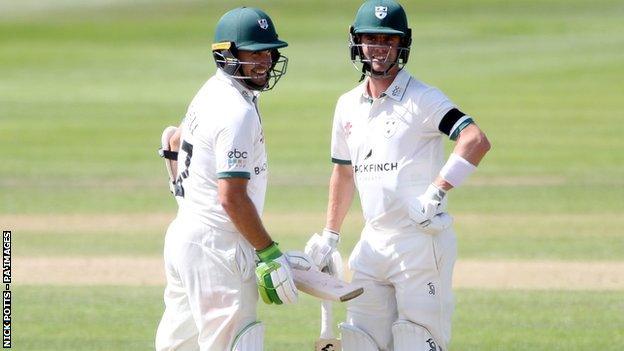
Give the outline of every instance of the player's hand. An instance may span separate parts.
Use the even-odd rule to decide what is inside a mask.
[[[415,201],[409,206],[409,214],[412,220],[414,220],[421,229],[422,230],[430,234],[436,234],[443,230],[448,228],[452,223],[452,217],[446,213],[439,213],[439,208],[442,200],[446,194],[443,190],[432,184],[430,184],[425,193],[417,197]]]
[[[322,271],[325,272],[342,280],[344,279],[344,272],[342,258],[339,252],[336,249],[332,254],[327,265]]]
[[[316,268],[311,257],[303,252],[299,251],[289,251],[284,253],[288,261],[289,265],[291,269],[304,270],[316,269]]]
[[[337,248],[339,241],[339,233],[334,232],[327,229],[324,229],[321,235],[314,233],[305,246],[305,253],[311,257],[314,263],[319,270],[323,270],[329,263],[333,252],[337,252]]]
[[[263,301],[268,304],[289,304],[296,303],[298,299],[298,291],[293,280],[293,275],[286,255],[282,254],[275,242],[267,248],[256,252],[261,261],[256,268],[256,273],[259,293]]]
[[[437,234],[447,229],[452,225],[453,221],[453,217],[445,212],[437,214],[431,218],[431,219],[419,224],[420,229],[424,232],[428,234]]]

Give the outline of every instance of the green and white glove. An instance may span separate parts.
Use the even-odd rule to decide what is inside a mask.
[[[260,295],[263,301],[268,304],[289,304],[296,303],[298,299],[298,291],[293,280],[293,276],[290,265],[286,257],[279,249],[277,243],[273,243],[268,247],[262,250],[256,252],[260,260],[256,268],[257,283]]]

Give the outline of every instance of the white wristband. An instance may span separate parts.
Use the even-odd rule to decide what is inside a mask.
[[[475,171],[477,167],[473,165],[469,162],[460,156],[454,153],[452,153],[446,163],[443,167],[440,172],[440,176],[454,187],[460,186],[468,177],[471,174]]]

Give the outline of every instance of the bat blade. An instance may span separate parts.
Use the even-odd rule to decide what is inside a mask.
[[[304,270],[293,269],[294,281],[297,289],[311,295],[321,299],[343,302],[350,300],[362,294],[363,292],[363,288],[343,281],[325,273],[311,269],[306,271]]]

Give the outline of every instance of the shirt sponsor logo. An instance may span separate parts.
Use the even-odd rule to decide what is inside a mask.
[[[370,164],[354,165],[354,172],[357,173],[385,172],[394,171],[398,170],[398,162],[388,162],[384,163]]]
[[[259,166],[254,167],[254,171],[255,175],[259,175],[264,172],[266,172],[267,168],[267,164],[266,162]]]
[[[246,160],[248,156],[248,152],[244,151],[240,151],[235,148],[235,149],[230,151],[227,153],[228,161],[228,166],[233,167],[244,167],[246,163]]]

